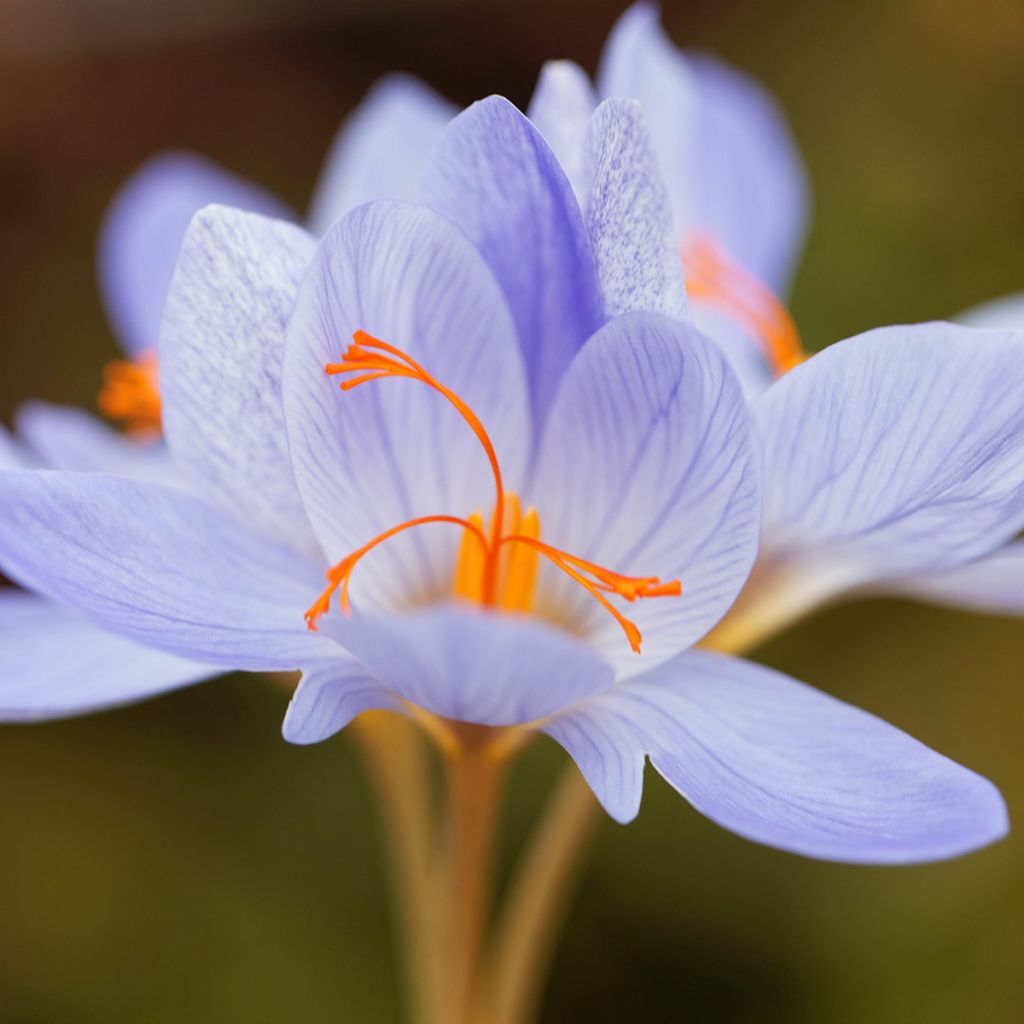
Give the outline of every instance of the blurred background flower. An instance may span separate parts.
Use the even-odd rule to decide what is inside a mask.
[[[278,730],[287,695],[240,677],[99,717],[0,732],[0,1020],[18,1022],[399,1021],[400,1002],[370,800],[345,739],[306,750],[287,746]],[[460,104],[496,91],[525,106],[542,60],[570,56],[593,72],[603,38],[625,3],[601,0],[476,4],[451,0],[138,0],[6,0],[0,8],[0,315],[3,337],[0,412],[5,422],[26,396],[93,407],[102,365],[118,355],[96,291],[95,237],[106,205],[122,181],[152,152],[172,146],[196,149],[305,210],[334,130],[380,73],[406,69]],[[547,998],[545,1019],[858,1023],[1018,1021],[1024,1016],[1024,840],[1019,836],[966,859],[910,870],[867,869],[811,862],[737,841],[689,810],[651,772],[643,812],[629,830],[604,822]],[[980,0],[967,7],[922,0],[829,4],[798,0],[665,3],[664,23],[678,44],[708,48],[755,74],[780,97],[806,158],[816,201],[808,247],[795,280],[792,310],[809,348],[880,324],[944,317],[1024,284],[1024,132],[1020,132],[1024,11],[1016,0]],[[767,662],[890,720],[997,782],[1017,822],[1024,822],[1024,624],[890,601],[830,609],[757,653]],[[553,744],[537,744],[515,772],[505,850],[512,854],[561,758]]]

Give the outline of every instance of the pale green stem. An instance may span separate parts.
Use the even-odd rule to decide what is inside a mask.
[[[435,849],[432,832],[428,761],[421,731],[414,721],[390,712],[369,712],[358,717],[350,726],[375,792],[385,838],[393,892],[393,898],[407,981],[411,1019],[417,1024],[447,1024],[442,1009],[439,973],[440,952],[436,937],[436,887],[433,868]]]
[[[575,889],[573,884],[599,819],[597,800],[574,765],[569,765],[555,790],[513,880],[484,978],[483,997],[477,1008],[475,1024],[526,1024],[535,1019],[544,985],[556,947],[556,941],[566,919]]]
[[[477,734],[482,743],[477,744],[473,735],[446,756],[448,807],[445,866],[445,911],[443,924],[442,989],[445,1024],[468,1024],[476,997],[479,967],[490,907],[492,876],[492,857],[500,789],[506,762],[489,748],[486,729]]]

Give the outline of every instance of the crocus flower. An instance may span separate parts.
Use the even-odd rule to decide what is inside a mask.
[[[708,256],[713,250],[721,270],[727,250],[730,280],[736,277],[741,260],[781,288],[802,231],[806,190],[798,157],[773,102],[751,81],[709,58],[678,54],[662,34],[654,7],[639,4],[626,13],[611,34],[598,79],[601,95],[622,91],[648,103],[649,139],[634,108],[623,138],[633,146],[632,170],[644,148],[656,151],[668,185],[675,243]],[[106,471],[181,485],[181,476],[156,437],[161,419],[154,341],[181,239],[192,213],[211,201],[294,220],[284,204],[257,187],[191,154],[173,153],[152,159],[131,179],[113,203],[100,235],[100,290],[127,358],[108,367],[100,401],[104,413],[130,427],[125,438],[82,411],[32,401],[19,410],[18,429],[37,461],[54,468]],[[413,199],[424,164],[455,109],[418,81],[396,74],[380,81],[338,133],[311,203],[307,226],[318,236],[340,215],[373,197]],[[57,700],[51,688],[38,686],[28,666],[46,663],[32,653],[30,619],[34,613],[52,634],[58,622],[50,603],[23,593],[3,595],[16,614],[0,630],[20,643],[18,671],[5,672],[0,717],[45,717],[82,711],[158,691],[180,677],[183,683],[211,677],[216,670],[171,659],[163,673],[135,674],[122,639],[100,630],[93,647],[110,651],[110,665],[96,674],[122,681],[101,700],[76,690],[74,672]],[[581,69],[565,61],[545,65],[529,111],[561,158],[585,205],[596,162],[618,159],[611,145],[589,153],[588,127],[598,99]],[[760,383],[770,371],[761,353],[764,332],[750,334],[750,316],[722,316],[722,295],[737,296],[720,271],[710,291],[695,290],[694,314],[701,327],[710,327],[741,373]],[[659,232],[644,259],[674,260]],[[662,310],[677,315],[683,306],[671,284]],[[73,621],[77,644],[81,645],[85,623]],[[662,217],[667,200],[657,198]]]
[[[183,488],[187,484],[160,439],[161,409],[156,350],[161,315],[185,232],[196,211],[213,202],[294,221],[288,206],[258,186],[193,153],[171,152],[152,157],[128,180],[111,203],[101,229],[98,248],[99,288],[113,331],[125,357],[107,366],[97,404],[104,415],[128,429],[123,434],[83,410],[34,401],[23,404],[17,413],[17,439],[0,430],[0,467],[27,467],[106,472]],[[138,699],[220,675],[223,669],[142,646],[47,598],[22,590],[0,591],[0,720],[26,720],[82,713]],[[411,198],[430,145],[455,109],[418,81],[399,74],[381,78],[337,134],[314,194],[309,216],[311,230],[319,232],[342,212],[380,194]],[[52,658],[55,647],[77,651],[74,659]]]
[[[730,607],[755,559],[760,521],[759,455],[748,406],[720,351],[688,323],[662,190],[631,103],[609,100],[593,115],[592,183],[582,210],[565,173],[531,122],[496,97],[471,107],[447,126],[422,179],[420,196],[431,208],[376,201],[345,216],[320,241],[290,224],[215,207],[199,214],[187,236],[165,311],[160,351],[165,427],[170,449],[201,495],[103,474],[7,472],[0,475],[1,559],[6,572],[149,646],[229,667],[303,670],[285,722],[285,735],[297,743],[325,739],[367,708],[411,713],[454,744],[478,726],[499,746],[541,729],[568,749],[608,812],[624,822],[638,811],[645,758],[696,807],[723,826],[761,842],[819,857],[884,864],[953,856],[998,838],[1006,829],[1004,805],[992,785],[884,723],[769,669],[694,647]],[[1014,420],[1000,403],[978,430],[1007,441],[983,450],[990,461],[971,486],[997,479]],[[1024,372],[1003,367],[1000,346],[980,361],[1008,385]],[[924,473],[911,480],[923,505],[935,494]],[[816,438],[827,451],[846,438],[841,434]]]
[[[205,205],[217,203],[288,220],[299,220],[284,202],[260,187],[194,153],[172,151],[150,158],[122,187],[110,205],[101,228],[97,253],[99,290],[115,337],[126,358],[108,365],[97,403],[106,417],[129,428],[128,441],[82,414],[36,402],[25,403],[17,417],[18,433],[41,463],[54,468],[96,469],[154,476],[170,471],[161,446],[133,443],[152,441],[161,427],[156,347],[161,314],[186,229],[194,214]],[[412,199],[430,147],[456,109],[419,81],[404,75],[390,75],[378,81],[344,124],[331,146],[311,202],[306,225],[318,235],[341,214],[372,198]],[[148,466],[138,457],[147,449],[151,454]]]
[[[684,260],[690,306],[698,326],[722,347],[757,411],[785,400],[760,396],[781,376],[805,359],[795,326],[782,303],[806,224],[807,190],[801,161],[779,111],[766,93],[735,70],[702,56],[676,51],[659,27],[656,7],[638,3],[623,15],[607,43],[597,89],[641,100],[652,145],[666,180]],[[914,559],[862,557],[857,550],[834,551],[843,528],[822,535],[808,527],[804,513],[778,512],[796,495],[787,447],[792,441],[791,432],[773,436],[790,415],[788,410],[756,417],[769,455],[765,475],[766,513],[760,563],[736,611],[718,634],[719,641],[766,635],[823,603],[857,594],[897,594],[975,610],[1017,614],[1024,610],[1024,546],[1013,540],[1021,526],[997,524],[977,544],[978,555],[948,548],[941,533]],[[560,63],[547,67],[531,107],[566,154],[580,151],[579,119],[594,101],[580,69]],[[1024,329],[1020,295],[990,302],[955,319],[974,328]],[[795,385],[778,388],[781,395],[817,386],[826,394],[843,392],[848,367],[829,355]],[[918,358],[944,359],[938,337],[957,333],[936,328]],[[878,363],[867,389],[880,389],[899,364]],[[811,448],[818,424],[798,441]],[[971,335],[962,333],[962,345],[971,346]],[[856,499],[870,503],[870,495],[862,492]]]
[[[585,120],[601,95],[611,93],[640,99],[651,147],[664,174],[687,279],[690,308],[699,327],[722,347],[753,403],[776,379],[804,359],[796,329],[777,295],[784,295],[806,223],[807,190],[801,162],[782,117],[767,93],[739,73],[706,57],[677,51],[662,32],[654,6],[639,3],[628,10],[612,31],[594,90],[581,69],[564,61],[546,65],[529,110],[569,168],[579,191],[587,182]],[[748,614],[733,614],[718,636],[763,635],[769,613],[778,629],[822,602],[853,593],[894,593],[983,610],[1019,613],[1023,605],[1021,547],[995,530],[980,544],[981,558],[946,551],[939,535],[932,550],[910,565],[896,559],[851,570],[832,565],[819,539],[787,515],[774,519],[775,493],[782,504],[794,491],[783,451],[777,462],[769,461],[765,485],[768,501],[761,563],[737,612],[758,610],[756,628]],[[1021,328],[1020,297],[1010,297],[957,318],[970,326]],[[814,384],[829,392],[844,387],[837,376],[847,370],[828,359],[809,374]],[[776,430],[778,415],[757,420],[767,432]],[[811,560],[817,568],[789,571],[790,564]],[[790,442],[767,437],[767,451]],[[884,364],[875,371],[881,376],[891,372]]]
[[[107,366],[98,405],[109,418],[128,426],[129,433],[120,433],[82,409],[28,401],[17,411],[17,440],[4,434],[0,448],[0,465],[104,472],[181,487],[185,484],[159,437],[160,405],[156,366],[156,344],[161,313],[184,232],[196,210],[214,200],[284,217],[288,208],[260,189],[192,154],[168,153],[148,161],[122,188],[107,211],[99,239],[99,286],[111,324],[126,358]],[[89,619],[62,601],[26,590],[4,589],[0,594],[0,715],[5,720],[31,720],[78,714],[137,700],[220,675],[223,669],[146,646]],[[74,651],[74,657],[53,657],[54,650]]]

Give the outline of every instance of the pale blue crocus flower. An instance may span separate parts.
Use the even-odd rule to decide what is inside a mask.
[[[655,6],[640,3],[629,9],[612,31],[594,89],[581,69],[567,62],[553,62],[544,69],[529,111],[568,168],[579,193],[588,188],[590,168],[586,120],[602,93],[636,97],[642,104],[649,146],[664,174],[677,237],[685,259],[691,310],[699,327],[723,348],[754,406],[776,378],[802,361],[799,337],[777,295],[784,296],[807,221],[807,190],[802,165],[783,118],[768,95],[738,72],[705,57],[676,50],[660,28]],[[822,603],[850,593],[896,593],[979,610],[1019,613],[1024,605],[1022,546],[995,530],[978,544],[981,558],[937,549],[921,562],[874,564],[845,549],[841,564],[828,553],[839,534],[822,538],[805,529],[804,517],[771,511],[793,493],[784,451],[769,463],[765,486],[769,498],[761,564],[738,610],[757,611],[757,626],[746,616],[732,615],[720,637],[758,636],[777,629]],[[956,319],[975,327],[1021,328],[1021,298],[1014,296],[979,308]],[[843,388],[835,376],[846,368],[829,357],[809,373],[829,393]],[[777,429],[779,416],[766,414],[757,420],[767,432]],[[790,442],[766,437],[768,452]],[[882,364],[874,371],[883,378],[891,369]]]
[[[530,121],[496,97],[470,107],[446,128],[420,185],[426,207],[376,201],[345,216],[320,241],[292,225],[217,207],[201,213],[188,233],[165,312],[160,351],[167,443],[200,495],[103,474],[5,472],[0,479],[4,571],[149,646],[230,668],[304,670],[284,725],[295,743],[322,740],[371,707],[406,711],[452,734],[484,725],[497,743],[540,729],[567,748],[610,815],[624,822],[637,814],[646,759],[701,812],[742,836],[808,855],[855,862],[899,863],[955,856],[1005,833],[1005,805],[992,785],[875,718],[764,667],[695,647],[735,600],[755,559],[761,516],[760,456],[747,402],[720,352],[687,322],[676,265],[650,239],[670,237],[657,175],[626,141],[637,124],[634,104],[612,100],[595,112],[596,172],[582,211],[565,173]],[[1009,506],[1003,481],[1024,444],[1019,416],[974,391],[949,407],[948,431],[970,439],[975,458],[938,489],[923,457],[901,493],[938,529],[950,499],[985,526]],[[1006,388],[1024,376],[999,339],[981,349],[976,365]],[[835,435],[815,435],[822,465],[876,408],[862,398]],[[894,424],[893,446],[928,446],[935,433],[926,418]],[[905,387],[934,391],[932,364],[915,364],[913,342],[898,369]],[[927,546],[912,529],[883,535],[894,553]],[[874,346],[848,344],[854,377],[878,357]],[[875,497],[879,484],[864,470],[864,494]],[[797,389],[811,364],[783,379]]]
[[[129,429],[123,434],[84,410],[35,401],[23,404],[16,415],[17,438],[0,428],[0,466],[105,472],[182,487],[189,486],[160,440],[160,401],[155,353],[161,314],[186,229],[194,214],[207,204],[218,203],[279,218],[296,219],[285,203],[256,185],[193,153],[167,152],[149,159],[124,185],[110,205],[101,228],[97,253],[99,291],[124,359],[108,367],[99,403],[103,412]],[[147,647],[91,621],[57,601],[23,590],[0,590],[0,720],[28,720],[77,714],[123,703],[220,675],[223,669]],[[308,223],[318,233],[342,212],[380,194],[411,198],[431,144],[456,110],[421,83],[401,74],[380,79],[341,129],[330,150],[312,200]],[[74,658],[52,658],[54,648],[76,651]]]
[[[665,176],[685,260],[691,310],[699,327],[723,348],[755,409],[769,409],[781,399],[759,398],[775,380],[802,360],[799,338],[782,303],[807,222],[808,192],[802,164],[782,116],[767,93],[736,71],[702,56],[678,52],[662,32],[654,6],[639,3],[625,13],[611,35],[598,77],[598,90],[636,97],[642,103],[652,145]],[[978,553],[944,550],[938,536],[934,551],[919,559],[875,561],[840,540],[847,525],[836,532],[809,530],[806,512],[782,511],[793,491],[786,449],[791,437],[765,437],[770,458],[765,472],[766,516],[761,562],[737,610],[718,637],[729,640],[747,633],[761,638],[821,604],[849,594],[898,594],[952,606],[1004,614],[1020,614],[1024,607],[1024,545],[1015,539],[1020,527],[997,525],[975,545]],[[586,152],[578,126],[589,84],[580,69],[559,62],[546,68],[531,108],[567,151]],[[1024,330],[1024,300],[1018,294],[981,305],[955,318],[959,323],[982,329]],[[804,378],[830,394],[843,391],[845,364],[828,357]],[[919,327],[908,335],[956,336],[969,349],[972,335],[957,330]],[[890,367],[881,362],[865,389],[881,388],[900,360]],[[778,430],[782,416],[765,411],[756,421],[767,432]],[[941,359],[937,339],[931,350]],[[819,421],[808,430],[824,429]]]

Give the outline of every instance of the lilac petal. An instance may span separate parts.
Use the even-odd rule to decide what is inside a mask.
[[[632,100],[608,99],[598,107],[591,120],[587,139],[591,186],[585,219],[608,315],[615,315],[636,310],[660,313],[692,323],[683,282],[682,263],[665,186],[651,148],[640,105]]]
[[[754,337],[739,323],[716,306],[699,300],[694,300],[691,308],[698,330],[716,343],[739,380],[745,396],[750,403],[766,390],[774,381],[775,375]]]
[[[322,741],[342,730],[357,716],[365,711],[382,709],[401,710],[401,704],[389,691],[369,676],[364,668],[353,660],[341,657],[306,670],[290,702],[283,725],[283,735],[287,741],[298,744],[309,744]]]
[[[135,355],[156,347],[162,309],[173,274],[181,242],[192,216],[202,207],[214,202],[290,219],[290,210],[269,193],[193,154],[172,151],[150,159],[127,181],[109,206],[101,231],[98,251],[100,284],[108,315],[126,352]]]
[[[760,510],[756,458],[748,412],[739,386],[716,347],[687,326],[657,315],[633,313],[611,321],[590,340],[566,376],[541,443],[538,468],[528,494],[540,513],[543,541],[616,572],[681,580],[683,595],[619,603],[643,634],[642,658],[633,654],[618,623],[579,585],[552,568],[542,580],[541,601],[554,615],[580,629],[622,676],[643,671],[699,640],[730,607],[750,571],[756,552]]]
[[[808,856],[855,863],[894,864],[939,860],[960,855],[1000,839],[1008,830],[1005,804],[993,784],[932,750],[887,723],[765,667],[703,651],[692,651],[585,705],[575,728],[590,735],[595,722],[604,714],[592,756],[582,761],[597,795],[614,809],[634,805],[638,781],[627,778],[634,790],[624,791],[617,767],[601,764],[610,757],[627,760],[638,749],[648,754],[653,765],[693,806],[723,827],[755,841]],[[631,750],[627,725],[633,728],[635,747]]]
[[[138,479],[183,487],[183,481],[165,446],[158,441],[136,441],[113,429],[92,415],[80,409],[39,402],[28,402],[20,407],[17,414],[18,432],[46,468],[54,469],[109,472]]]
[[[699,215],[701,198],[693,188],[699,141],[696,132],[698,98],[694,75],[685,58],[672,44],[660,27],[658,9],[654,4],[634,3],[619,19],[608,38],[597,77],[598,93],[603,98],[617,97],[637,100],[642,104],[645,120],[670,198],[679,242],[687,236]]]
[[[445,718],[493,726],[522,724],[548,716],[589,695],[606,690],[612,681],[609,667],[573,637],[536,619],[489,613],[473,606],[435,605],[425,610],[400,616],[377,616],[354,613],[349,617],[334,612],[322,620],[320,629],[340,642],[376,678],[407,701]]]
[[[749,77],[708,57],[681,53],[660,27],[657,6],[638,2],[625,11],[609,37],[598,78],[599,95],[639,99],[667,185],[680,241],[698,232],[708,235],[737,261],[776,291],[785,290],[805,228],[808,207],[806,175],[786,123],[773,99]]]
[[[322,236],[335,220],[362,204],[373,199],[414,200],[422,171],[443,129],[457,109],[418,80],[402,74],[391,74],[376,82],[361,104],[345,122],[331,146],[310,208],[309,225],[314,234]]]
[[[835,589],[955,565],[986,554],[1016,534],[1024,524],[1024,366],[1020,334],[977,331],[947,323],[879,329],[832,346],[778,380],[755,404],[755,412],[765,443],[765,559],[787,559],[791,565],[827,566]]]
[[[1024,615],[1024,540],[1007,545],[984,557],[947,570],[896,579],[884,587],[885,591],[919,599],[950,607],[1002,615]]]
[[[175,459],[192,477],[199,489],[257,530],[315,557],[319,550],[309,526],[291,467],[280,392],[286,324],[294,306],[299,282],[316,251],[313,237],[294,225],[222,207],[201,210],[189,228],[168,299],[161,333],[160,358],[164,432]]]
[[[498,96],[474,104],[448,124],[422,180],[420,200],[460,226],[483,255],[502,288],[513,317],[526,364],[535,422],[542,421],[561,377],[576,351],[603,320],[603,303],[582,218],[569,181],[541,134],[514,106]]]
[[[1024,293],[1016,293],[989,301],[975,306],[957,315],[955,321],[967,326],[988,329],[1009,329],[1020,330],[1024,329]]]
[[[32,468],[37,461],[19,440],[15,439],[4,426],[0,423],[0,469],[19,468]]]
[[[805,237],[810,207],[807,173],[784,116],[776,100],[751,77],[708,55],[689,54],[690,66],[694,74],[698,99],[697,131],[698,144],[694,179],[690,184],[699,198],[699,208],[693,228],[713,237],[741,265],[779,294],[786,292]]]
[[[0,590],[0,721],[30,721],[65,717],[130,703],[219,675],[224,669],[201,664],[149,648],[96,625],[58,605],[22,591]]]
[[[326,363],[337,362],[359,329],[403,350],[474,410],[492,439],[509,489],[521,475],[531,442],[523,372],[512,323],[496,283],[474,248],[456,227],[426,208],[378,201],[354,211],[328,231],[304,284],[289,330],[285,370],[285,409],[295,473],[312,523],[330,560],[335,562],[393,526],[422,516],[489,514],[496,490],[483,447],[469,426],[443,396],[420,381],[407,379],[374,380],[345,393],[323,370]],[[445,524],[407,531],[373,552],[372,567],[359,574],[358,598],[380,598],[386,608],[449,590],[462,530],[456,526]]]
[[[527,111],[527,116],[544,137],[565,173],[582,205],[590,190],[589,170],[585,160],[588,123],[598,101],[587,74],[575,63],[565,60],[547,61],[543,66]]]
[[[585,700],[565,713],[554,717],[539,728],[557,741],[573,758],[585,779],[609,815],[620,824],[629,823],[638,815],[642,798],[645,752],[637,737],[630,716],[618,713],[622,700],[598,698],[590,701]]]
[[[307,631],[302,614],[323,586],[317,571],[294,553],[261,537],[199,500],[176,490],[99,473],[8,470],[0,472],[0,569],[26,587],[73,607],[130,638],[184,657],[237,668],[288,669],[315,662],[331,645]]]

